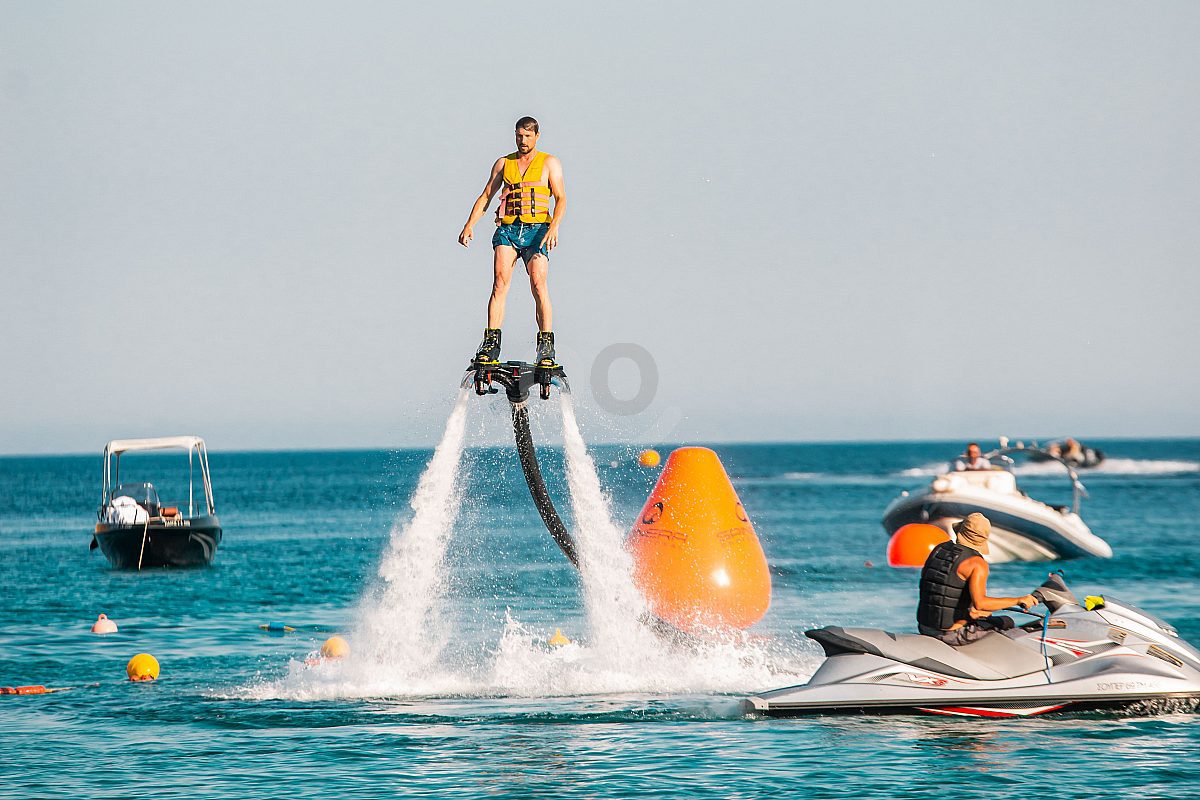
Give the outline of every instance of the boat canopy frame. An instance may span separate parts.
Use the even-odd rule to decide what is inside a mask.
[[[208,516],[215,516],[215,510],[206,445],[202,437],[191,435],[166,437],[112,440],[105,447],[103,453],[103,474],[101,512],[112,499],[109,494],[119,483],[121,455],[128,452],[174,449],[187,450],[189,467],[188,518],[195,517],[194,465],[198,463]]]
[[[1046,460],[1057,462],[1064,468],[1072,483],[1072,512],[1078,515],[1080,511],[1082,498],[1089,496],[1074,467],[1070,463],[1040,447],[1034,446],[1004,446],[983,454],[988,460],[999,459],[1005,463],[1005,468],[1011,468],[1015,463],[1010,454],[1019,454],[1028,455],[1032,453],[1037,453],[1041,456],[1045,456]]]

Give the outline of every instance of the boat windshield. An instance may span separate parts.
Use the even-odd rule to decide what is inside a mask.
[[[110,499],[122,496],[130,497],[149,511],[153,511],[159,507],[159,498],[155,487],[150,483],[139,482],[137,483],[122,483],[116,486],[113,491]]]
[[[1019,443],[1017,447],[1003,447],[984,454],[994,467],[1001,467],[1016,474],[1014,457],[1021,460],[1021,474],[1023,484],[1027,479],[1031,482],[1064,476],[1068,478],[1072,493],[1069,509],[1075,513],[1079,514],[1081,498],[1087,496],[1086,491],[1073,467],[1060,458],[1055,457],[1036,447],[1027,447]],[[1061,511],[1066,511],[1069,506],[1049,503]],[[1040,461],[1050,462],[1045,464],[1035,463]],[[1044,465],[1048,469],[1040,469]]]

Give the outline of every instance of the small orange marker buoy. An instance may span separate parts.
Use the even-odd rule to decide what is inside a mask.
[[[108,634],[117,632],[118,630],[116,623],[109,619],[105,614],[101,613],[91,627],[91,632],[97,634]]]
[[[716,453],[706,448],[685,446],[672,452],[632,531],[628,544],[634,559],[634,579],[657,616],[685,632],[721,628],[745,629],[762,618],[770,604],[771,582],[768,565],[755,531]]]
[[[130,681],[152,681],[158,678],[160,670],[159,663],[151,654],[139,653],[131,658],[127,665],[127,674]]]
[[[641,467],[652,468],[658,466],[661,460],[660,454],[652,448],[641,452],[638,460]]]
[[[572,643],[570,639],[563,634],[560,628],[555,628],[555,634],[548,640],[548,644],[555,647],[560,647],[568,645]]]
[[[56,690],[49,689],[43,685],[24,685],[26,686],[6,687],[0,687],[0,695],[31,695],[51,693]]]
[[[887,548],[887,556],[888,564],[893,567],[923,567],[930,553],[938,544],[950,540],[949,534],[939,526],[923,523],[911,523],[901,527],[895,531],[889,540]]]
[[[338,659],[349,655],[350,651],[348,643],[343,637],[335,635],[326,640],[322,645],[321,650],[321,656],[328,659]]]

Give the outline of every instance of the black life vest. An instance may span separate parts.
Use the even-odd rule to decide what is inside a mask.
[[[932,550],[925,563],[920,577],[917,615],[918,629],[922,634],[933,635],[949,630],[959,620],[969,620],[969,610],[972,604],[966,581],[958,576],[958,568],[967,559],[982,555],[975,550],[955,542],[943,542]]]

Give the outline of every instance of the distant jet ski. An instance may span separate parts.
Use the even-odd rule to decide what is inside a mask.
[[[884,513],[882,524],[889,535],[908,523],[929,523],[943,528],[953,538],[953,524],[973,512],[982,512],[992,524],[990,562],[1054,560],[1093,556],[1111,558],[1111,546],[1092,532],[1079,515],[1081,498],[1087,494],[1073,468],[1061,460],[1048,455],[1046,460],[1060,462],[1072,484],[1072,507],[1052,506],[1031,498],[1018,488],[1011,455],[1032,453],[1029,448],[1003,448],[984,454],[994,466],[986,470],[948,471],[935,477],[926,489],[903,493],[889,504]]]
[[[1048,616],[957,648],[928,636],[832,626],[805,633],[821,645],[827,658],[807,684],[771,690],[743,701],[746,712],[780,717],[816,714],[924,714],[975,717],[1024,717],[1059,712],[1133,708],[1144,712],[1194,710],[1200,702],[1200,651],[1180,638],[1172,625],[1114,598],[1088,597],[1082,606],[1056,573],[1033,593],[1050,609]]]
[[[1056,460],[1060,460],[1077,469],[1090,469],[1098,466],[1106,459],[1103,451],[1087,446],[1072,438],[1052,441],[1044,445],[1026,448],[1032,461],[1042,462]]]

